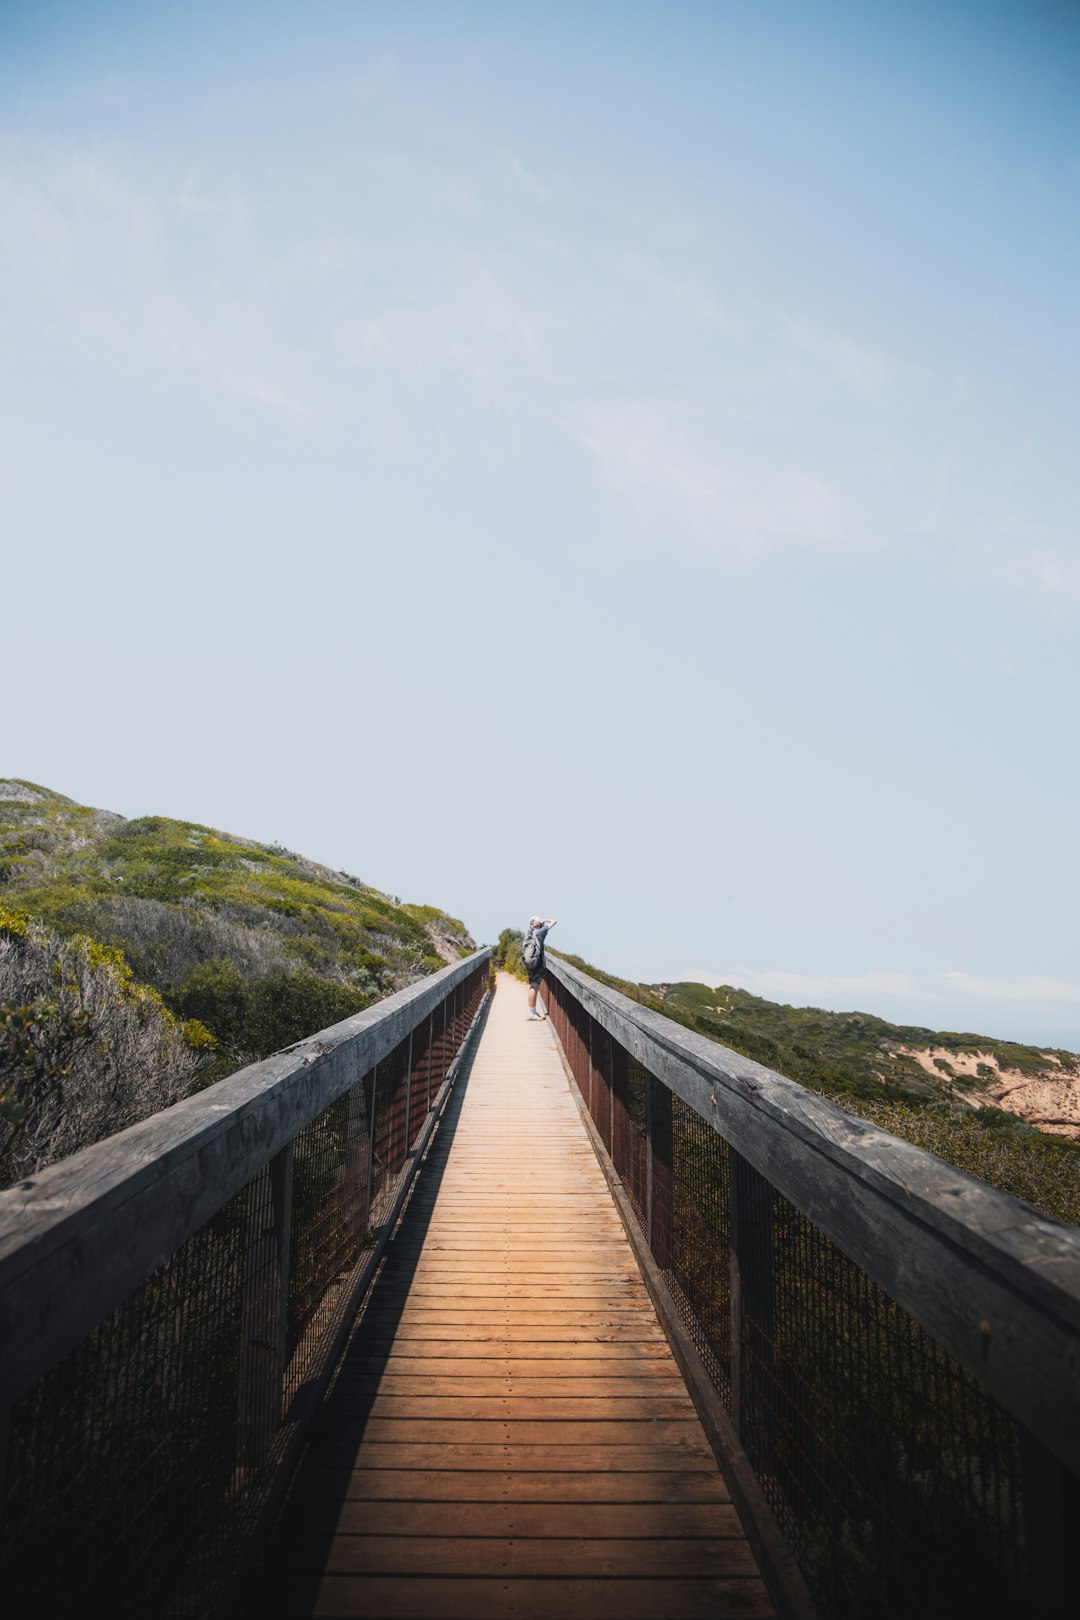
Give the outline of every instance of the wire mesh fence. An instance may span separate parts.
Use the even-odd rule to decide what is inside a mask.
[[[80,1612],[200,1620],[219,1604],[279,1462],[294,1403],[311,1379],[408,1171],[412,1148],[487,990],[488,964],[481,959],[388,1053],[312,1119],[69,1353],[44,1373],[10,1408],[0,1588],[11,1612],[57,1615]]]
[[[727,1413],[821,1616],[831,1620],[956,1620],[974,1613],[1000,1620],[1044,1614],[1030,1555],[1034,1511],[1025,1514],[1024,1431],[1002,1402],[727,1142],[717,1125],[673,1093],[580,1003],[572,987],[548,970],[544,992],[567,1062],[680,1318]]]

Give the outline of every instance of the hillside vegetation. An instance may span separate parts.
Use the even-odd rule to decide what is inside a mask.
[[[433,907],[403,904],[359,881],[282,848],[157,815],[129,820],[24,781],[0,780],[0,1181],[28,1173],[242,1066],[335,1022],[475,949],[463,924]]]
[[[1066,1223],[1080,1224],[1080,1144],[1037,1128],[1016,1113],[994,1106],[992,1091],[1003,1075],[1026,1075],[1045,1084],[1048,1073],[1068,1088],[1080,1068],[1076,1054],[1020,1045],[977,1035],[934,1032],[920,1027],[894,1025],[868,1014],[832,1012],[777,1004],[732,987],[713,988],[693,983],[642,985],[618,979],[572,956],[568,961],[636,1001],[829,1097],[842,1106]],[[950,1053],[937,1065],[918,1060],[926,1052]]]
[[[501,931],[493,952],[492,963],[495,968],[506,972],[526,983],[528,976],[521,953],[524,936],[523,930],[507,928]]]

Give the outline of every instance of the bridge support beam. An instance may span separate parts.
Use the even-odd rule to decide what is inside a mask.
[[[672,1261],[673,1214],[672,1115],[672,1092],[649,1072],[646,1085],[646,1128],[647,1156],[646,1167],[647,1237],[655,1262],[661,1271],[669,1271]]]
[[[730,1148],[730,1273],[732,1422],[739,1438],[745,1444],[756,1416],[763,1415],[762,1402],[754,1399],[771,1364],[773,1339],[773,1187],[737,1150]]]

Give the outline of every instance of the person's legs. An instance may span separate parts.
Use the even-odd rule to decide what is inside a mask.
[[[528,1008],[527,1017],[531,1019],[538,1019],[542,1017],[541,1013],[537,1011],[536,1004],[540,980],[529,980],[528,999]]]

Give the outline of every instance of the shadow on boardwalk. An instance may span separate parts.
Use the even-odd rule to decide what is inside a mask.
[[[373,1403],[394,1346],[395,1336],[434,1210],[492,1004],[489,999],[475,1029],[460,1070],[381,1267],[359,1311],[353,1333],[269,1545],[263,1567],[245,1599],[243,1614],[249,1620],[280,1614],[314,1614],[320,1580],[349,1489],[351,1469]],[[351,1394],[343,1413],[334,1397],[352,1369],[362,1365],[364,1389],[359,1400]],[[291,1549],[302,1538],[311,1576],[298,1582]]]

